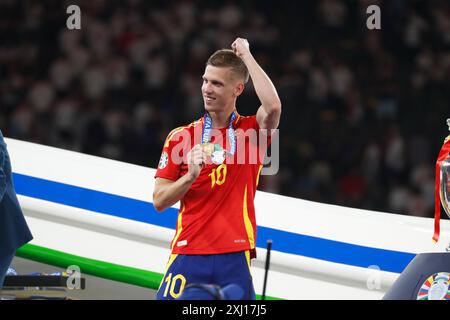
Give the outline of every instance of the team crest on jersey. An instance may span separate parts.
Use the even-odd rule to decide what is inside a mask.
[[[163,152],[160,159],[158,167],[159,169],[163,169],[167,166],[168,162],[168,154],[165,152]]]
[[[450,273],[446,272],[440,272],[430,276],[422,285],[419,291],[417,296],[417,300],[450,300],[450,290],[449,286],[450,282]]]

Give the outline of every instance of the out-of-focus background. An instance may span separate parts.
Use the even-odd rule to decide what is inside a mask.
[[[161,1],[130,0],[116,1],[30,1],[0,0],[0,126],[5,136],[151,167],[157,166],[165,137],[175,127],[189,123],[204,115],[200,89],[205,61],[215,50],[229,47],[237,36],[249,39],[253,55],[273,80],[283,104],[280,132],[281,163],[278,175],[261,177],[260,190],[326,203],[426,217],[433,216],[435,161],[443,139],[448,133],[445,121],[450,115],[450,1],[426,0],[346,1],[342,0],[298,1]],[[260,105],[250,81],[243,95],[238,99],[237,108],[241,115],[254,114]],[[381,30],[367,30],[367,7],[373,3],[381,7]],[[66,7],[76,3],[81,9],[81,30],[68,30]]]

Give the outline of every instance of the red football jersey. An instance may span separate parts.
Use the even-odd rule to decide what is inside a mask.
[[[172,254],[216,254],[248,250],[252,251],[250,256],[255,257],[256,233],[256,226],[254,200],[262,164],[267,147],[270,143],[270,139],[262,139],[259,134],[259,127],[255,116],[238,116],[232,123],[237,141],[235,154],[226,158],[224,162],[220,165],[210,162],[204,165],[199,176],[181,200],[176,227],[176,233],[171,243]],[[155,177],[165,178],[175,181],[188,172],[186,156],[193,146],[201,142],[201,138],[204,122],[204,117],[186,126],[175,129],[168,135],[164,145],[161,157]],[[221,144],[223,149],[231,151],[226,128],[216,130],[217,135],[211,135],[211,143]]]

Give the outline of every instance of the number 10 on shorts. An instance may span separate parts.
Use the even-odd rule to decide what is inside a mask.
[[[165,279],[164,281],[166,284],[165,290],[163,296],[167,297],[168,292],[172,298],[176,299],[180,296],[184,289],[186,283],[186,279],[183,275],[179,274],[178,274],[173,277],[172,278],[172,273],[169,273]],[[176,288],[177,282],[179,282],[178,290],[176,291],[175,292]]]

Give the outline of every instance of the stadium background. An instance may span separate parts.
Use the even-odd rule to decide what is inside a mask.
[[[157,166],[163,142],[170,130],[202,116],[201,77],[206,59],[215,50],[228,47],[237,36],[248,38],[253,54],[272,79],[282,100],[283,110],[280,128],[280,170],[278,174],[261,178],[260,190],[316,201],[366,209],[428,217],[433,216],[434,196],[434,167],[437,154],[447,131],[444,120],[449,117],[450,73],[450,3],[446,1],[391,0],[387,1],[210,1],[24,1],[2,0],[0,6],[0,125],[5,136],[151,167]],[[250,82],[237,103],[238,111],[244,115],[255,113],[260,104]],[[381,30],[368,30],[366,8],[373,3],[381,7]],[[81,7],[81,30],[68,30],[66,9],[72,3]]]

